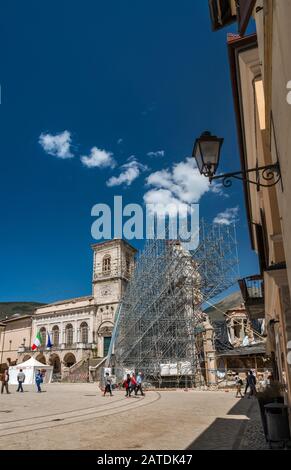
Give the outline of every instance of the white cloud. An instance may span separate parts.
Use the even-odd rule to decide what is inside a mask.
[[[169,189],[171,188],[173,184],[171,172],[167,169],[157,171],[149,175],[146,181],[147,184],[158,188],[165,188]]]
[[[70,150],[71,142],[71,133],[66,130],[64,132],[57,134],[53,135],[48,133],[41,133],[39,139],[39,143],[45,151],[49,154],[57,157],[63,159],[73,158],[74,156]]]
[[[235,222],[237,221],[237,217],[239,209],[238,207],[233,207],[235,208],[228,208],[224,211],[220,213],[214,218],[213,223],[223,225],[230,225]]]
[[[187,210],[187,204],[183,203],[176,197],[173,194],[169,189],[164,189],[153,189],[146,192],[144,196],[144,202],[149,205],[148,210],[152,213],[158,214],[156,216],[164,216],[165,213],[168,213],[170,215],[176,215],[179,210],[182,212],[183,210]]]
[[[147,153],[147,156],[152,157],[164,157],[165,153],[165,151],[163,150],[159,150],[157,151],[151,151]]]
[[[113,168],[117,165],[113,157],[112,153],[102,149],[96,148],[98,147],[93,147],[90,152],[90,156],[81,156],[81,161],[86,167],[91,168],[107,168],[105,167]]]
[[[201,175],[197,168],[193,158],[187,158],[186,160],[176,164],[170,169],[164,169],[153,173],[148,176],[146,180],[146,184],[153,187],[145,193],[143,198],[145,203],[157,206],[150,209],[154,212],[158,214],[166,211],[170,213],[174,211],[186,209],[187,204],[198,203],[202,196],[210,190],[210,184],[207,178]],[[162,210],[163,205],[164,209]]]
[[[120,137],[117,141],[117,143],[119,146],[122,142],[123,144],[123,139],[121,138]]]
[[[185,161],[175,164],[172,168],[159,171],[150,174],[146,181],[148,185],[153,186],[156,190],[161,188],[169,190],[175,198],[176,198],[182,203],[197,203],[204,194],[210,190],[210,184],[208,179],[201,175],[197,168],[193,158],[187,158]]]
[[[137,159],[133,156],[128,159],[128,162],[121,166],[121,173],[117,176],[113,176],[105,183],[109,187],[118,186],[123,184],[129,187],[135,179],[138,178],[141,172],[146,170],[148,168],[137,161]]]

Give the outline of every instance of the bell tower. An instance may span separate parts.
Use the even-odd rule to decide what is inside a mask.
[[[93,268],[92,291],[93,296],[97,304],[118,303],[123,295],[126,285],[134,269],[134,259],[136,251],[130,244],[121,239],[116,239],[92,245],[93,253]]]

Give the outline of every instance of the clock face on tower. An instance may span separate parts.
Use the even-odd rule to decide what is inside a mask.
[[[111,294],[111,290],[110,286],[104,286],[101,290],[101,295],[106,296],[110,295]]]

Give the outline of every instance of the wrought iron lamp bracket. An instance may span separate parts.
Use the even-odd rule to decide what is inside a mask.
[[[256,166],[255,168],[249,169],[245,171],[241,171],[235,172],[214,176],[209,175],[210,182],[213,180],[222,179],[223,186],[227,188],[232,186],[232,178],[241,180],[256,185],[258,190],[262,187],[272,187],[276,185],[281,179],[281,175],[279,163],[278,161],[277,163],[264,166]],[[248,175],[254,173],[255,173],[255,180],[248,178]]]

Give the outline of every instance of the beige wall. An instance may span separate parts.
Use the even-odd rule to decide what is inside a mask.
[[[242,85],[242,103],[244,111],[244,130],[246,138],[246,151],[248,167],[255,168],[257,163],[262,166],[272,163],[271,153],[267,141],[268,137],[260,115],[265,107],[265,103],[264,96],[258,90],[256,83],[261,82],[261,68],[258,48],[241,54],[240,61],[240,69]],[[261,213],[262,209],[265,216],[267,229],[269,253],[269,257],[266,263],[269,265],[285,261],[285,255],[283,245],[282,233],[278,202],[278,198],[275,187],[271,188],[267,188],[261,187],[259,191],[255,185],[249,185],[251,204],[252,221],[258,224],[262,224]],[[256,242],[256,237],[255,226],[252,227],[253,235]],[[252,180],[256,176],[252,174]]]
[[[287,84],[291,79],[291,42],[290,38],[291,24],[291,0],[264,0],[264,10],[259,12],[255,15],[258,38],[260,59],[262,60],[264,81],[266,113],[266,126],[267,130],[265,138],[266,151],[270,153],[271,162],[280,161],[283,189],[279,183],[275,189],[279,208],[278,212],[283,233],[283,239],[289,282],[291,287],[291,213],[290,209],[291,199],[291,106],[287,102]],[[271,117],[273,115],[273,123]]]
[[[287,102],[287,82],[291,80],[291,5],[291,0],[277,0],[273,2],[273,20],[272,51],[269,52],[272,54],[272,74],[270,78],[272,83],[271,109],[273,114],[274,126],[273,133],[271,130],[272,150],[272,158],[274,162],[278,158],[280,163],[283,183],[283,193],[280,186],[276,187],[277,192],[283,231],[283,235],[287,266],[287,271],[289,282],[289,286],[291,286],[291,213],[290,209],[291,199],[291,106]]]
[[[23,319],[12,320],[5,322],[5,331],[1,335],[0,363],[4,363],[8,361],[8,357],[12,361],[16,361],[18,358],[18,350],[21,346],[25,340],[25,346],[31,346],[31,318],[26,319],[22,318]]]
[[[267,320],[273,319],[280,321],[274,326],[275,333],[272,342],[275,347],[281,381],[286,374],[286,380],[289,386],[289,399],[291,403],[291,366],[287,364],[287,344],[291,339],[291,307],[290,303],[291,271],[291,112],[291,106],[287,101],[287,84],[291,79],[291,0],[264,0],[263,5],[264,9],[255,14],[257,30],[260,60],[262,64],[262,73],[264,84],[264,91],[266,128],[258,138],[258,152],[264,156],[266,164],[279,161],[281,169],[282,184],[277,184],[274,189],[268,189],[260,191],[261,194],[253,195],[252,205],[257,204],[260,197],[260,206],[265,210],[269,245],[269,265],[286,261],[287,270],[281,270],[265,272],[265,305]]]
[[[264,8],[254,15],[257,25],[258,47],[240,52],[239,61],[241,113],[243,117],[243,128],[246,162],[248,168],[255,168],[257,163],[262,166],[279,161],[281,169],[283,187],[280,183],[272,188],[258,188],[254,185],[249,185],[251,221],[264,227],[261,211],[264,215],[266,228],[264,234],[267,241],[268,253],[266,263],[268,267],[264,275],[266,321],[275,320],[273,336],[269,342],[269,348],[275,352],[281,380],[285,379],[289,386],[289,399],[291,403],[291,367],[287,363],[287,344],[291,339],[291,304],[290,299],[291,271],[291,107],[287,101],[287,83],[291,81],[291,0],[265,0],[263,4]],[[261,255],[263,250],[258,244],[255,225],[251,225],[255,248]],[[275,265],[286,262],[287,270]],[[274,264],[276,269],[270,269]]]

